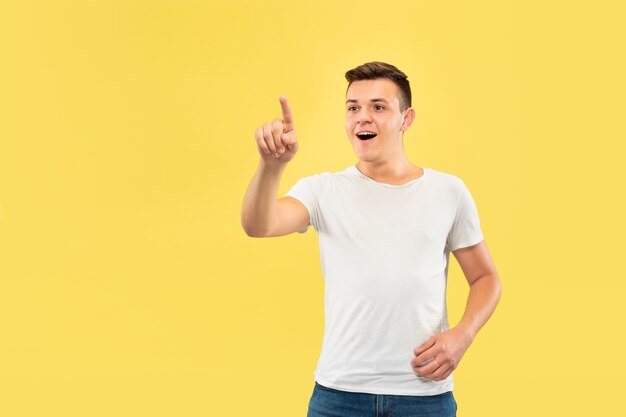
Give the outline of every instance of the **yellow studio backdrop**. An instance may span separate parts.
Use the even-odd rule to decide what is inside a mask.
[[[325,171],[338,171],[357,161],[344,130],[345,71],[376,59],[394,64],[409,75],[417,117],[404,141],[411,162],[457,175],[466,182],[476,202],[484,235],[502,280],[503,292],[498,307],[453,373],[460,416],[619,415],[624,374],[622,325],[626,277],[620,261],[624,238],[624,96],[623,11],[618,2],[408,1],[309,2],[165,1],[58,1],[3,2],[0,8],[0,416],[305,416],[323,335],[323,284],[316,231],[268,239],[249,238],[240,226],[241,201],[258,164],[254,129],[280,115],[279,95],[288,96],[301,149],[282,175],[281,196],[301,177]],[[450,323],[454,327],[463,311],[469,287],[452,255],[448,291]]]

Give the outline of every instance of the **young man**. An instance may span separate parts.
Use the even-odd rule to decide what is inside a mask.
[[[494,311],[501,293],[500,280],[482,235],[476,206],[468,189],[460,178],[431,168],[415,166],[408,160],[403,147],[403,135],[415,118],[409,83],[405,74],[392,65],[371,61],[347,72],[348,88],[346,94],[346,132],[359,161],[338,173],[325,172],[300,179],[283,198],[276,199],[281,173],[298,149],[292,112],[285,97],[280,98],[283,117],[257,128],[255,138],[261,160],[244,198],[241,217],[242,225],[248,236],[267,237],[306,232],[310,223],[318,233],[325,286],[325,327],[321,353],[315,372],[315,385],[308,409],[308,417],[334,416],[361,417],[392,415],[396,417],[429,415],[456,416],[456,402],[452,394],[453,382],[451,375],[478,332]],[[466,309],[459,323],[450,330],[447,319],[446,284],[450,251],[455,255],[470,286]]]

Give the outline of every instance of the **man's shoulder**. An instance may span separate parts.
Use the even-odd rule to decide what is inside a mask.
[[[436,182],[442,185],[448,185],[452,187],[458,187],[463,183],[462,179],[458,176],[449,172],[441,171],[433,168],[429,168],[428,167],[431,181]]]

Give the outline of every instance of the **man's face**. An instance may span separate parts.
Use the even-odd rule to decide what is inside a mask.
[[[372,162],[380,162],[392,157],[398,152],[402,152],[402,135],[408,124],[403,127],[404,117],[409,109],[400,112],[399,90],[396,84],[390,80],[382,78],[382,79],[356,81],[351,84],[346,94],[346,119],[345,126],[348,137],[357,155],[361,161]],[[365,136],[359,137],[359,132],[370,132],[377,135],[372,138]]]

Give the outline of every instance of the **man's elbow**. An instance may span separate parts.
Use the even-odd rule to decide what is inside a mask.
[[[493,295],[496,300],[497,303],[501,297],[502,291],[502,284],[500,279],[497,273],[488,276],[490,280],[492,287]]]
[[[242,219],[241,221],[241,225],[243,229],[247,236],[255,238],[260,238],[267,237],[268,235],[267,230],[262,230],[262,229],[251,224],[247,222]]]
[[[242,221],[241,224],[243,229],[247,236],[257,238],[264,237],[264,235],[254,228]]]
[[[471,286],[478,284],[479,282],[481,286],[487,285],[490,289],[495,298],[499,300],[502,292],[502,284],[498,274],[496,272],[487,274],[481,276],[472,282]]]

